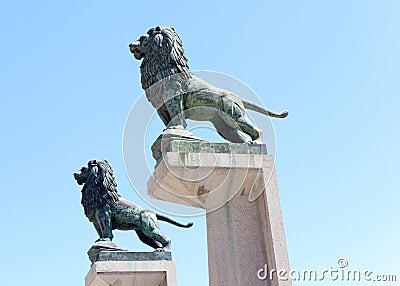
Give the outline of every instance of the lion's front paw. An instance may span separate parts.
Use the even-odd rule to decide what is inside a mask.
[[[109,238],[100,238],[98,239],[94,242],[105,241],[111,241],[111,239]]]
[[[262,144],[262,142],[261,138],[259,138],[255,140],[249,142],[249,144]]]
[[[185,130],[185,127],[182,125],[176,125],[172,126],[170,126],[165,130],[169,129],[172,129]]]

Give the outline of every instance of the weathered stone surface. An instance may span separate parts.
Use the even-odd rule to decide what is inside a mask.
[[[175,261],[160,260],[152,261],[99,261],[94,263],[85,278],[85,286],[130,286],[134,285],[143,286],[177,286]]]
[[[291,286],[291,279],[278,279],[276,271],[290,271],[286,244],[273,156],[267,155],[265,146],[256,145],[240,146],[227,146],[222,143],[205,143],[201,142],[185,143],[173,141],[157,167],[148,182],[148,194],[154,198],[170,202],[198,207],[206,209],[209,274],[209,286],[240,286],[244,285],[259,286]],[[258,276],[258,271],[265,268],[267,264],[269,270],[274,269],[273,276],[261,281]],[[201,152],[209,150],[213,151],[209,153]]]
[[[101,251],[98,256],[97,261],[162,261],[160,260],[172,261],[172,256],[171,252],[164,251],[146,252],[121,251]]]
[[[167,129],[156,139],[151,148],[153,157],[156,161],[156,168],[162,159],[163,155],[167,152],[190,153],[212,153],[235,154],[259,154],[267,155],[266,144],[251,144],[229,143],[214,143],[203,140],[195,136],[189,131],[181,129]]]
[[[254,188],[256,182],[265,172],[271,174],[274,167],[273,156],[266,154],[266,145],[197,142],[173,141],[165,148],[171,152],[166,152],[147,183],[148,193],[154,198],[171,202],[212,210],[222,206],[238,192],[245,194],[253,201],[263,190]]]
[[[171,142],[166,148],[166,152],[192,153],[217,153],[240,154],[268,155],[267,154],[266,144],[251,144],[229,143],[214,143],[205,141],[199,142],[181,142],[176,140]]]
[[[187,142],[187,143],[191,142],[193,143],[199,141],[205,141],[195,136],[190,132],[186,130],[182,129],[166,129],[156,140],[151,147],[153,157],[156,161],[156,167],[162,158],[162,156],[168,149],[170,145],[174,140],[178,140],[181,142]]]
[[[116,245],[111,241],[98,241],[89,249],[87,253],[89,257],[89,259],[92,263],[98,260],[99,256],[100,253],[104,251],[110,252],[119,251],[125,251],[127,250],[123,249]]]
[[[239,286],[243,285],[262,286],[291,286],[289,274],[290,269],[283,223],[279,198],[279,192],[275,172],[268,182],[267,187],[256,200],[250,202],[247,196],[238,194],[223,207],[206,214],[207,228],[207,236],[210,286]],[[268,265],[268,271],[275,269],[271,277],[269,272],[265,280],[261,280],[257,275],[260,269],[265,269],[265,265]],[[286,276],[279,280],[277,276],[277,271],[286,271]],[[256,188],[264,188],[264,182],[260,180],[256,184]],[[263,270],[261,277],[267,275]]]

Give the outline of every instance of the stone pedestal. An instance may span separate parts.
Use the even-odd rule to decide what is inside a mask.
[[[292,285],[288,275],[290,271],[278,190],[273,157],[267,154],[265,145],[255,145],[239,144],[173,141],[167,148],[148,183],[148,192],[152,198],[206,209],[209,273],[209,286],[273,285],[286,286]],[[278,272],[281,279],[277,277]]]
[[[171,259],[171,252],[151,252],[107,251],[103,251],[99,253],[96,263],[94,262],[85,279],[85,286],[130,286],[134,285],[141,286],[177,286],[175,264]]]

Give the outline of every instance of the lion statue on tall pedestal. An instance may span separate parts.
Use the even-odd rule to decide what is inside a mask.
[[[134,204],[120,197],[117,191],[117,187],[111,166],[106,160],[90,160],[87,165],[74,173],[74,177],[79,185],[83,185],[81,202],[84,208],[84,213],[93,224],[99,236],[98,241],[111,241],[113,238],[112,230],[116,229],[121,230],[135,230],[140,240],[144,243],[159,251],[169,250],[170,240],[161,231],[159,227],[158,220],[164,221],[180,227],[187,228],[191,227],[193,223],[189,223],[185,225],[179,223],[169,218]]]
[[[276,118],[285,118],[288,114],[287,110],[277,114],[246,100],[231,92],[214,86],[193,75],[190,70],[184,52],[181,39],[173,28],[158,26],[149,30],[146,35],[141,36],[138,40],[129,44],[130,51],[137,60],[143,60],[140,67],[141,75],[141,83],[148,99],[156,109],[161,119],[167,128],[186,128],[185,118],[200,121],[210,121],[215,127],[218,133],[225,139],[234,143],[261,143],[261,131],[246,118],[245,108]],[[244,134],[248,135],[251,139],[250,141]]]

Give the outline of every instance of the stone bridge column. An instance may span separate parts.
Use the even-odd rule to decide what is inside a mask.
[[[247,286],[268,285],[291,286],[291,281],[289,275],[290,270],[278,189],[273,156],[267,154],[266,145],[258,145],[177,141],[170,141],[165,148],[162,157],[159,161],[152,176],[147,183],[148,194],[153,198],[174,203],[206,209],[209,276],[209,286]]]
[[[101,251],[92,266],[85,278],[85,286],[130,286],[134,285],[141,286],[177,286],[175,263],[171,259],[171,252],[141,252],[119,251]]]

